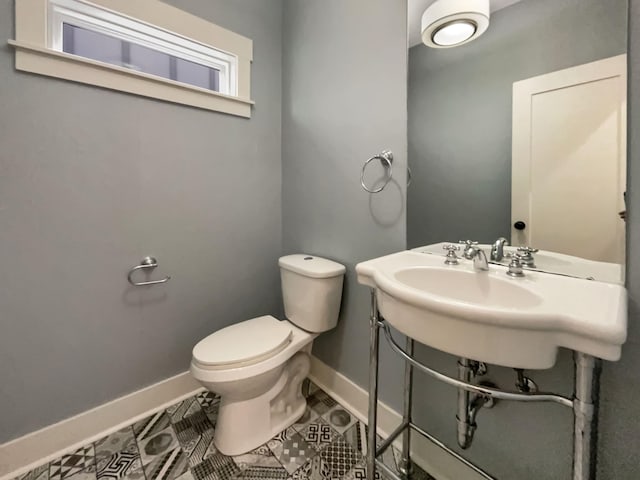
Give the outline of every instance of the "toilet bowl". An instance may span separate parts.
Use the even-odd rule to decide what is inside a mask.
[[[255,318],[226,327],[206,337],[194,347],[190,372],[205,388],[220,395],[221,399],[214,436],[214,442],[219,451],[226,455],[239,455],[253,450],[297,421],[305,413],[306,401],[301,391],[302,382],[308,376],[310,365],[309,355],[313,340],[322,332],[334,328],[338,320],[345,267],[329,260],[305,255],[289,255],[279,259],[286,320],[280,320],[268,315]]]

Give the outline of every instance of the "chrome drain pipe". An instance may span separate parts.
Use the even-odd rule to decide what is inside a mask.
[[[494,405],[494,400],[489,396],[471,392],[465,389],[458,388],[458,409],[456,417],[457,429],[457,442],[461,448],[466,449],[471,446],[477,426],[476,422],[476,418],[481,408],[485,407],[490,408]],[[460,357],[458,361],[458,379],[466,383],[470,383],[476,377],[486,374],[486,366],[482,363]],[[495,385],[489,382],[480,382],[481,386],[495,387]]]
[[[470,403],[471,394],[468,390],[458,389],[458,405],[456,418],[457,426],[457,442],[461,448],[466,449],[471,445],[476,427],[475,422],[471,420]],[[458,379],[466,383],[470,383],[474,375],[470,360],[466,358],[460,358],[458,361]]]

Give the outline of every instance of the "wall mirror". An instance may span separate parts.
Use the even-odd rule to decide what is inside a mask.
[[[409,165],[413,179],[408,189],[407,248],[470,239],[489,246],[502,236],[513,246],[528,246],[540,250],[538,269],[606,281],[622,282],[625,246],[627,0],[492,0],[486,1],[408,0],[409,60],[408,99]]]

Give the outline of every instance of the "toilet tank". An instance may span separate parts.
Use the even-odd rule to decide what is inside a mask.
[[[346,269],[343,265],[329,260],[314,256],[301,254],[283,256],[279,260],[284,307],[286,318],[295,325],[309,332],[323,332],[334,328],[337,323],[341,304],[343,280]]]

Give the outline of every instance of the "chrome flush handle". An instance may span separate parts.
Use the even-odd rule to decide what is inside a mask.
[[[155,269],[158,265],[157,260],[153,257],[148,256],[142,259],[140,264],[130,269],[128,273],[127,278],[130,284],[134,286],[145,286],[166,283],[172,277],[168,276],[160,280],[149,281],[143,282],[135,282],[132,277],[134,273],[138,270],[151,269]]]

